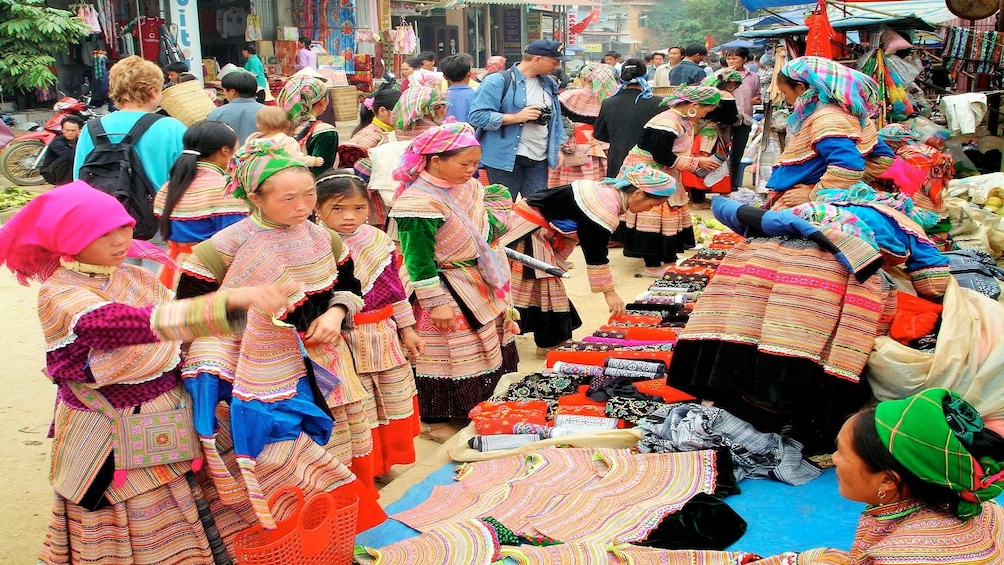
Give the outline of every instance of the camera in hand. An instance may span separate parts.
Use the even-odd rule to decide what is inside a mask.
[[[539,106],[537,107],[540,111],[540,116],[535,120],[530,121],[529,123],[533,123],[538,125],[547,126],[551,120],[552,114],[552,108],[545,106]]]

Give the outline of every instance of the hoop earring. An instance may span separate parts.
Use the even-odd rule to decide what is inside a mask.
[[[886,494],[887,493],[883,491],[879,491],[877,494],[878,498],[881,500],[883,500],[885,498]]]
[[[698,111],[694,108],[692,107],[687,111],[686,116],[690,118],[694,118],[698,116]]]

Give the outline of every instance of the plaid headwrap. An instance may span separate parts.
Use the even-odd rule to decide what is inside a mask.
[[[717,105],[721,98],[721,93],[717,88],[709,86],[692,86],[682,85],[674,93],[667,97],[661,102],[660,106],[665,106],[674,107],[686,103],[694,103],[704,105]]]
[[[916,476],[927,483],[949,488],[957,492],[960,499],[956,512],[957,516],[964,519],[979,515],[982,502],[992,500],[1004,491],[1004,464],[987,457],[976,460],[968,450],[976,434],[984,430],[982,418],[975,408],[957,394],[944,388],[932,388],[902,400],[880,402],[875,409],[875,424],[880,439],[896,460]]]
[[[327,87],[323,79],[305,75],[294,75],[288,79],[276,99],[276,103],[287,112],[287,116],[294,126],[306,120],[311,114],[312,107],[327,95]]]
[[[393,178],[401,182],[398,193],[403,189],[404,185],[416,179],[425,168],[428,161],[428,156],[437,154],[456,149],[480,146],[472,126],[465,122],[455,122],[430,129],[414,138],[403,155],[401,165],[393,172]]]
[[[246,198],[248,194],[254,193],[268,178],[280,171],[292,167],[300,167],[308,170],[306,166],[286,153],[278,143],[271,139],[251,140],[240,148],[230,160],[226,174],[227,185],[225,189],[226,193],[237,198]]]
[[[895,152],[907,145],[919,144],[923,143],[917,134],[910,128],[901,124],[895,123],[886,126],[878,131],[879,138],[884,142]]]
[[[410,129],[425,116],[433,114],[436,106],[446,103],[445,94],[437,88],[426,86],[414,86],[407,89],[402,95],[392,111],[392,124],[398,132]]]
[[[60,258],[72,258],[105,234],[123,226],[135,226],[136,222],[115,197],[91,187],[83,181],[78,180],[38,195],[13,217],[0,227],[0,265],[4,264],[13,272],[20,283],[27,286],[29,278],[43,282],[58,268]],[[133,239],[127,252],[128,257],[150,259],[176,269],[174,261],[163,251],[148,242]]]
[[[615,71],[613,67],[600,63],[590,62],[580,71],[579,76],[597,96],[601,102],[616,93],[618,89],[618,83]]]
[[[794,59],[786,64],[781,70],[782,74],[794,80],[808,85],[806,91],[798,97],[787,122],[793,133],[798,133],[802,123],[816,108],[819,103],[837,105],[858,118],[863,126],[877,111],[880,103],[878,86],[874,79],[860,72],[826,58],[806,56]]]
[[[435,72],[420,68],[413,71],[413,72],[408,79],[410,87],[417,86],[427,86],[435,88],[439,88],[445,79],[444,76],[441,72]]]
[[[674,178],[664,172],[643,164],[624,165],[620,170],[617,178],[606,178],[605,182],[616,188],[622,188],[631,185],[650,195],[658,197],[670,197],[676,192],[676,182]]]
[[[487,60],[486,65],[486,74],[489,73],[505,70],[506,66],[507,59],[503,56],[492,56]]]
[[[720,88],[725,83],[729,82],[742,83],[742,76],[737,70],[730,68],[722,68],[706,78],[701,82],[701,85],[706,86],[711,86],[716,88]]]

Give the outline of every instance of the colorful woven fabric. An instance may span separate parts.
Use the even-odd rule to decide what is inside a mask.
[[[860,204],[872,206],[876,205],[887,206],[902,213],[918,224],[922,228],[931,228],[940,221],[939,215],[935,212],[917,207],[912,199],[905,195],[898,193],[879,192],[864,182],[860,182],[847,189],[826,189],[817,191],[815,199],[818,202],[830,203],[838,205]],[[917,235],[923,235],[922,231]]]
[[[788,62],[779,72],[796,81],[804,83],[809,87],[797,99],[787,123],[794,134],[800,130],[805,119],[814,112],[819,104],[834,104],[858,118],[862,127],[878,111],[880,102],[879,88],[875,80],[865,74],[831,60],[819,57],[799,57]]]
[[[703,86],[709,86],[717,88],[721,88],[724,84],[729,82],[738,83],[742,83],[742,75],[736,70],[729,68],[722,68],[706,78],[701,84]]]
[[[873,230],[856,216],[837,207],[819,202],[809,202],[784,211],[786,213],[790,213],[821,227],[831,227],[865,241],[874,249],[878,249],[878,245],[875,240],[875,235]]]
[[[246,198],[248,194],[254,193],[271,176],[283,170],[294,167],[299,167],[309,171],[303,163],[283,151],[281,147],[273,140],[260,140],[242,146],[233,156],[229,162],[226,174],[227,180],[227,193],[236,198]]]
[[[195,177],[180,200],[176,204],[171,213],[171,221],[190,221],[228,215],[248,215],[249,211],[247,204],[239,199],[226,196],[225,189],[227,183],[222,169],[213,164],[200,161],[197,166]],[[167,197],[166,185],[158,191],[154,201],[154,215],[162,216]]]
[[[123,226],[135,226],[136,222],[117,199],[88,185],[82,181],[75,181],[34,197],[18,214],[0,226],[0,264],[5,264],[15,275],[21,284],[27,285],[29,279],[42,282],[60,267],[59,259],[76,255],[103,235]],[[127,252],[129,257],[149,258],[173,267],[173,261],[162,251],[145,241],[132,240]]]
[[[701,105],[717,105],[721,98],[721,91],[714,87],[694,85],[696,86],[682,86],[669,96],[663,99],[660,105],[672,107],[686,103],[693,103]]]
[[[677,184],[674,178],[662,171],[642,164],[624,164],[621,169],[617,178],[606,181],[616,188],[622,188],[631,185],[653,196],[667,198],[676,192]]]
[[[878,131],[879,138],[895,152],[908,145],[923,143],[919,136],[910,128],[902,124],[894,123],[885,126]]]
[[[495,529],[480,519],[476,518],[447,525],[432,531],[376,549],[367,547],[362,550],[381,565],[408,565],[416,563],[423,563],[447,565],[489,565],[501,558],[499,542]]]
[[[400,164],[393,174],[394,179],[406,184],[415,180],[427,165],[429,156],[457,149],[480,146],[472,126],[464,121],[440,126],[429,130],[414,138],[406,150]]]
[[[959,493],[958,516],[965,519],[979,514],[982,510],[981,503],[992,499],[1004,492],[1004,463],[986,457],[976,460],[968,451],[975,434],[984,430],[982,418],[975,408],[954,392],[941,388],[933,388],[901,400],[879,402],[875,410],[876,428],[883,443],[900,463],[919,478],[931,484],[949,488]]]
[[[437,88],[426,86],[414,86],[409,88],[404,92],[392,111],[392,124],[397,131],[407,131],[420,122],[423,117],[431,116],[437,106],[446,104],[446,94]]]
[[[555,363],[552,369],[557,373],[575,376],[584,376],[595,377],[603,375],[603,367],[599,366],[569,363],[559,361]]]
[[[559,96],[559,100],[562,106],[574,114],[586,117],[595,117],[599,115],[600,107],[603,100],[617,92],[617,81],[612,67],[599,63],[592,62],[587,64],[580,72],[579,77],[583,84],[582,88],[564,90]]]
[[[287,116],[294,127],[312,117],[312,107],[328,95],[327,86],[323,79],[307,75],[294,75],[288,79],[276,98],[277,105],[287,112]]]
[[[615,94],[618,88],[618,82],[615,69],[611,66],[600,63],[590,62],[579,72],[579,78],[588,85],[589,89],[596,94],[600,101],[604,100]]]

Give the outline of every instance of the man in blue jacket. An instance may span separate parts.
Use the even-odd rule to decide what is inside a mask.
[[[490,182],[505,185],[513,195],[520,194],[525,197],[535,192],[547,189],[548,168],[559,168],[560,147],[567,139],[561,121],[557,84],[549,74],[567,60],[562,42],[538,39],[527,46],[520,62],[509,69],[486,76],[476,92],[469,114],[469,122],[479,130],[479,137],[482,147],[482,163],[486,168]]]

